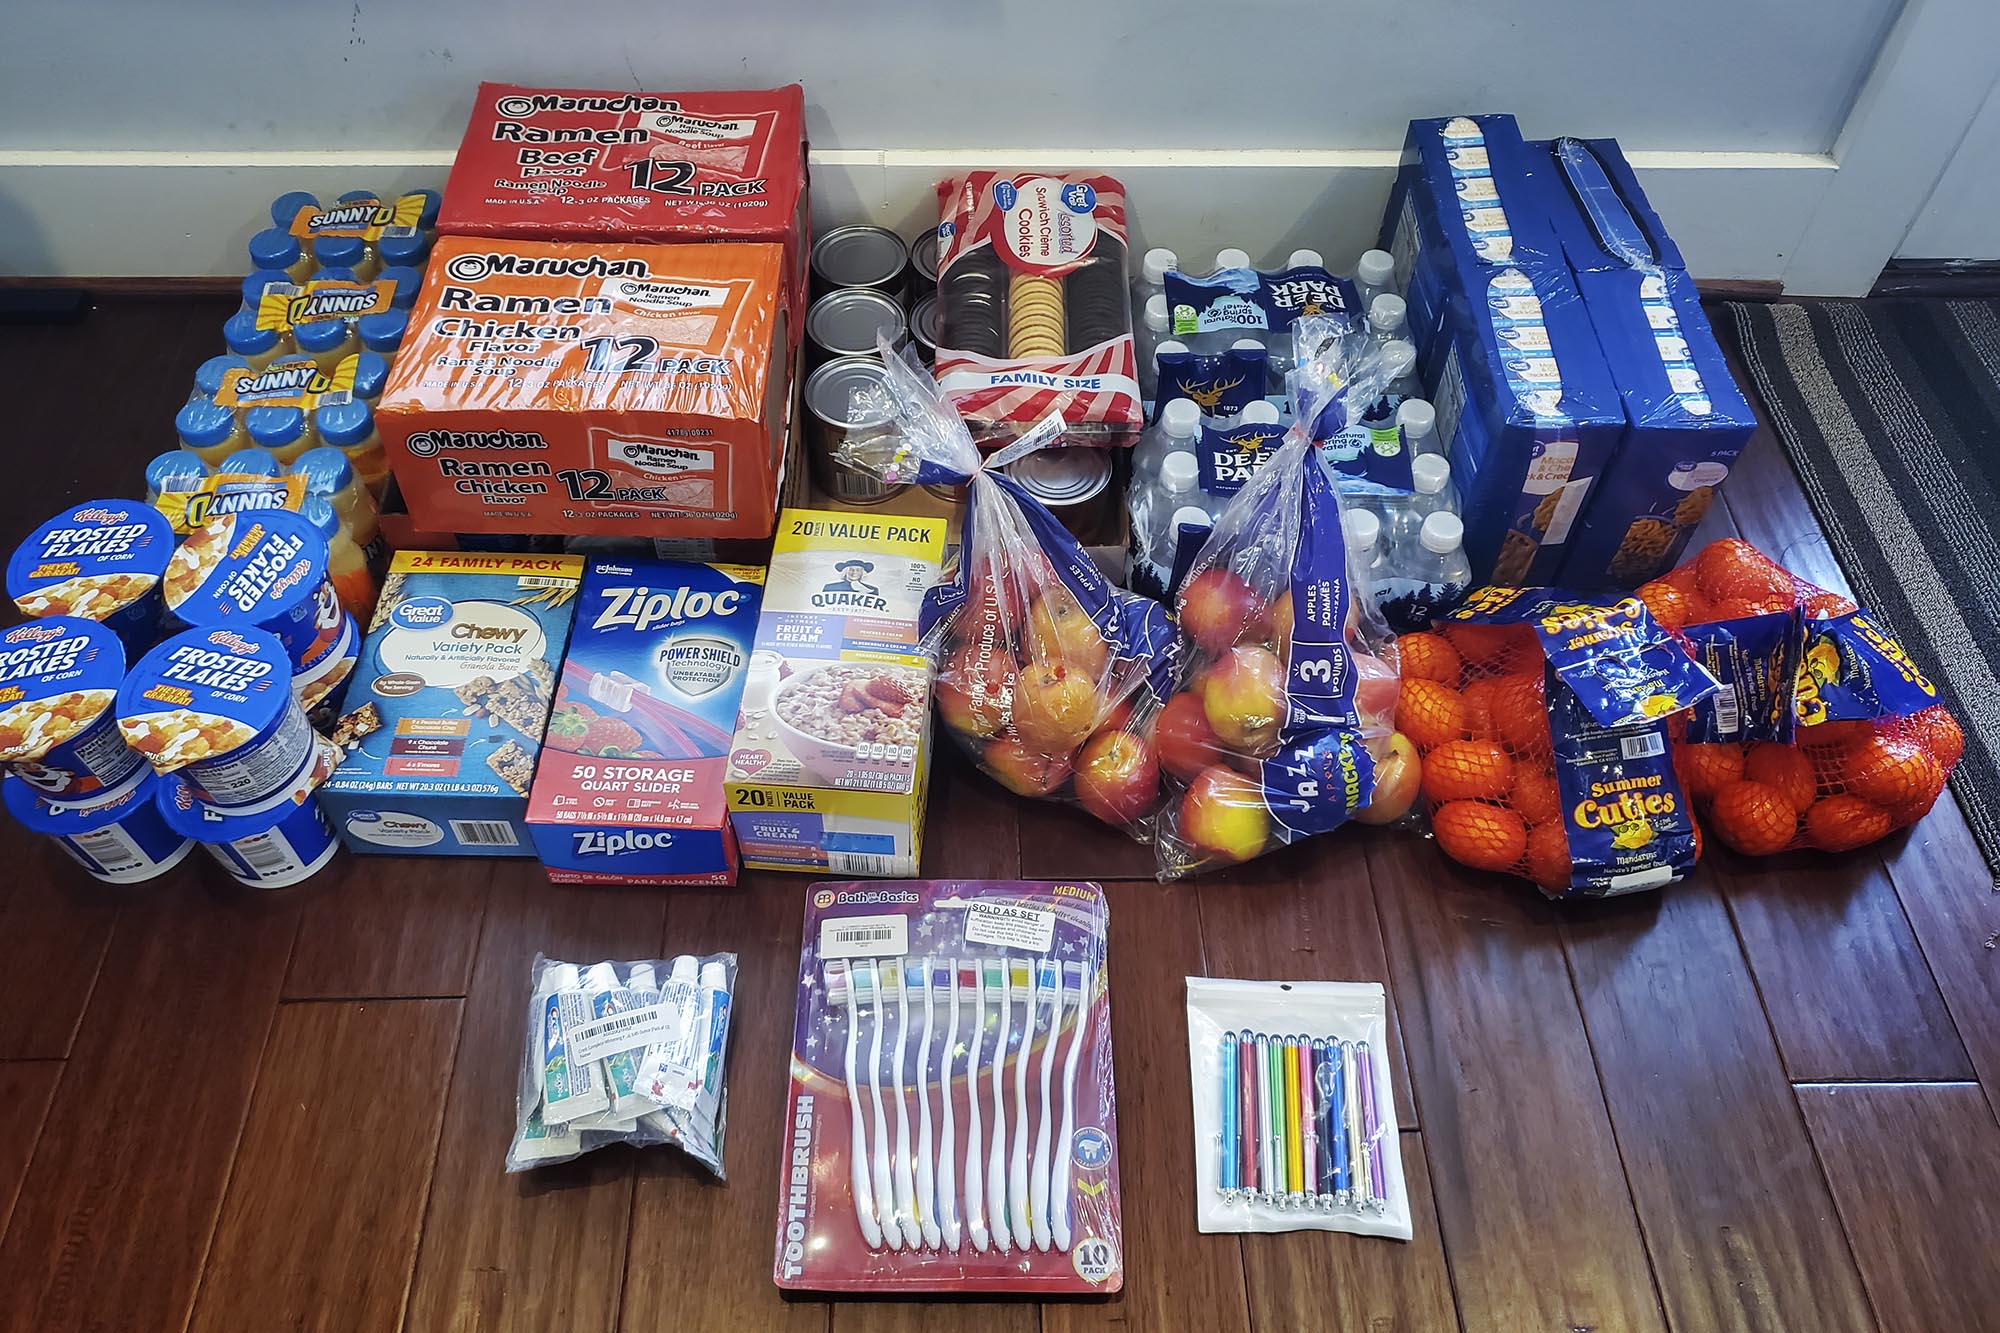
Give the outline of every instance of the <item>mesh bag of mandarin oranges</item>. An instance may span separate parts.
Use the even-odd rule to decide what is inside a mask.
[[[1176,599],[1181,641],[1174,691],[1166,697],[1152,730],[1169,789],[1156,821],[1157,870],[1164,880],[1243,861],[1358,818],[1384,823],[1406,812],[1414,796],[1414,765],[1397,763],[1389,748],[1396,690],[1393,641],[1368,592],[1347,568],[1340,497],[1313,446],[1345,425],[1348,404],[1373,402],[1390,381],[1379,350],[1344,324],[1314,317],[1294,323],[1300,368],[1292,376],[1300,423],[1225,506],[1188,570]]]
[[[1427,630],[1398,640],[1403,679],[1396,718],[1398,747],[1412,746],[1421,757],[1421,788],[1439,849],[1465,865],[1529,878],[1552,897],[1606,896],[1658,887],[1685,877],[1701,856],[1702,838],[1670,757],[1670,733],[1689,708],[1720,692],[1721,684],[1690,656],[1684,644],[1633,595],[1486,587]]]
[[[1673,753],[1683,786],[1713,834],[1740,853],[1763,856],[1802,846],[1838,853],[1861,847],[1920,819],[1937,800],[1964,747],[1964,734],[1924,674],[1871,615],[1849,599],[1796,578],[1745,541],[1715,540],[1676,569],[1636,590],[1658,620],[1685,633],[1699,661],[1727,687],[1690,714]]]
[[[855,391],[881,397],[855,419],[893,420],[893,431],[852,433],[839,449],[840,462],[893,484],[966,486],[967,498],[959,558],[950,573],[925,595],[919,627],[938,664],[935,694],[944,728],[990,776],[1021,796],[1073,799],[1095,816],[1143,840],[1159,793],[1159,765],[1143,729],[1172,669],[1173,631],[1160,604],[1110,585],[1062,523],[999,468],[1062,437],[1063,419],[1053,412],[1009,446],[983,459],[966,425],[913,355],[878,346],[887,370],[883,387]]]

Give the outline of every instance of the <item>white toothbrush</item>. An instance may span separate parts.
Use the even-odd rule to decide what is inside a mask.
[[[943,962],[950,975],[948,998],[949,1014],[945,1041],[940,1061],[942,1119],[937,1160],[937,1199],[940,1228],[944,1245],[956,1253],[962,1250],[963,1231],[957,1200],[955,1111],[953,1092],[953,1073],[958,1040],[959,960],[953,958]]]
[[[982,1145],[981,1103],[979,1093],[979,1074],[982,1067],[981,1052],[987,1007],[984,969],[978,959],[968,962],[975,989],[976,1013],[967,1060],[968,1112],[968,1136],[964,1164],[966,1223],[975,1252],[985,1253],[990,1244],[984,1201],[984,1155]]]
[[[1074,1128],[1075,1092],[1079,1060],[1091,998],[1092,977],[1086,962],[1065,964],[1065,973],[1075,981],[1077,996],[1069,1046],[1064,1060],[1062,1121],[1056,1146],[1061,1175],[1052,1185],[1050,1230],[1055,1247],[1065,1253],[1070,1252],[1072,1241],[1070,1202],[1073,1164],[1072,1143]]]
[[[992,1140],[987,1166],[987,1190],[992,1236],[1003,1254],[1012,1248],[1008,1211],[1008,1183],[1006,1165],[1007,1126],[1004,1098],[1005,1058],[1011,1034],[1011,975],[1005,960],[985,962],[988,985],[995,990],[999,1007],[999,1020],[992,1062]]]
[[[923,998],[923,1024],[916,1089],[919,1115],[916,1163],[916,1211],[924,1242],[932,1251],[942,1247],[942,1234],[938,1217],[931,1094],[931,1054],[934,1019],[933,970],[929,958],[919,958],[906,973],[906,988],[912,973]]]
[[[1029,1122],[1027,1092],[1028,1068],[1036,1025],[1037,986],[1035,974],[1026,961],[1012,961],[1009,966],[1010,982],[1025,985],[1024,1026],[1020,1042],[1014,1056],[1014,1125],[1012,1131],[1009,1182],[1009,1225],[1014,1236],[1025,1251],[1033,1243],[1029,1211],[1028,1148]]]
[[[1063,994],[1060,965],[1046,958],[1038,966],[1038,985],[1049,1000],[1049,1026],[1040,1061],[1039,1108],[1034,1154],[1029,1175],[1029,1215],[1035,1247],[1045,1252],[1051,1248],[1052,1239],[1049,1212],[1050,1195],[1051,1097],[1054,1056],[1063,1014]]]
[[[895,1153],[892,1163],[895,1198],[895,1219],[909,1248],[918,1250],[924,1242],[915,1213],[909,1105],[906,1087],[907,1034],[910,1025],[907,987],[901,979],[907,972],[907,964],[898,964],[896,978],[892,980],[898,1002],[898,1028],[893,1051],[896,1122]]]
[[[886,1018],[886,1001],[882,983],[882,963],[872,958],[869,962],[869,990],[875,1006],[870,1058],[870,1090],[874,1113],[872,1163],[873,1196],[877,1202],[878,1220],[883,1206],[893,1200],[887,1118],[883,1103],[880,1076],[882,1053],[882,1028]],[[892,1216],[882,1228],[883,1236],[891,1250],[902,1249],[902,1238]]]
[[[869,1249],[879,1249],[883,1243],[883,1233],[877,1220],[870,1180],[869,1156],[865,1116],[857,1081],[857,1040],[859,1021],[855,980],[846,961],[832,961],[826,965],[826,982],[830,993],[844,990],[848,1025],[845,1041],[845,1075],[851,1122],[850,1171],[857,1221]]]

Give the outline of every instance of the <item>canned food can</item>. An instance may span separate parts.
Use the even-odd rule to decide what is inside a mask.
[[[174,533],[164,514],[149,505],[123,499],[89,501],[66,510],[37,527],[13,553],[7,569],[7,591],[17,607],[28,617],[77,616],[103,623],[119,636],[130,654],[144,653],[158,639],[162,626],[162,582],[174,549]]]
[[[1114,470],[1110,451],[1086,446],[1037,450],[1005,466],[1005,471],[1082,541],[1095,541],[1103,530],[1106,511],[1113,496],[1110,484]]]
[[[824,233],[813,244],[810,257],[812,295],[816,298],[843,287],[872,288],[900,300],[904,287],[909,252],[901,237],[889,229],[872,226],[847,226]]]
[[[914,306],[909,317],[910,338],[917,349],[918,356],[926,366],[934,365],[938,339],[938,305],[935,295],[925,297]]]
[[[0,635],[0,766],[50,800],[73,803],[100,797],[121,787],[144,766],[142,757],[128,747],[117,725],[114,703],[125,674],[125,650],[115,633],[98,622],[78,617],[52,617],[12,627]]]
[[[31,831],[48,837],[97,880],[117,885],[147,881],[167,872],[184,859],[195,843],[169,828],[156,807],[155,791],[165,779],[143,770],[140,780],[98,800],[75,803],[54,802],[16,775],[0,781],[0,797],[15,820]]]
[[[191,532],[174,555],[164,579],[168,609],[188,627],[258,628],[278,636],[293,664],[292,675],[313,678],[327,660],[336,655],[348,618],[327,575],[328,553],[325,538],[300,514],[286,510],[260,510],[224,515]]]
[[[938,282],[938,258],[941,239],[937,228],[933,227],[912,240],[909,245],[910,261],[910,274],[907,285],[909,298],[913,303],[935,295]]]
[[[805,384],[804,398],[808,416],[808,447],[815,480],[827,497],[861,505],[880,503],[906,488],[892,485],[842,463],[837,453],[846,444],[892,436],[895,432],[893,408],[885,400],[856,404],[854,390],[886,388],[886,370],[878,358],[850,356],[831,359],[812,373]]]
[[[878,356],[877,335],[886,336],[892,347],[900,347],[906,339],[907,325],[903,309],[882,292],[863,288],[834,290],[813,303],[807,314],[805,329],[809,365],[814,368],[838,356]]]
[[[154,798],[162,820],[174,833],[198,843],[239,882],[251,888],[276,889],[299,884],[327,865],[338,851],[338,837],[316,801],[309,798],[298,804],[286,803],[255,814],[240,814],[206,805],[184,781],[172,776],[157,781]]]

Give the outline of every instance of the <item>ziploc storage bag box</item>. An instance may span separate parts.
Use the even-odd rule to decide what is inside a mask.
[[[761,568],[651,559],[592,558],[586,569],[528,808],[528,824],[538,853],[553,883],[734,884],[739,859],[724,800],[724,777],[765,578]]]
[[[923,592],[938,579],[948,525],[941,518],[787,509],[780,516],[727,775],[729,809],[745,867],[871,875],[914,875],[920,852],[929,757],[931,666],[917,627]]]
[[[359,853],[522,856],[533,853],[524,815],[584,562],[577,556],[405,551],[395,555],[331,739],[345,750],[340,765],[321,787],[318,799],[348,846]]]
[[[426,530],[468,533],[762,538],[770,534],[775,515],[790,387],[782,249],[764,244],[671,245],[562,244],[466,237],[441,237],[374,418],[412,521]]]

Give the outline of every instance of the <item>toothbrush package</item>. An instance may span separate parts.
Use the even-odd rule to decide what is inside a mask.
[[[1331,1230],[1410,1240],[1412,1231],[1388,1058],[1385,992],[1380,983],[1254,981],[1188,977],[1187,990],[1198,1229],[1204,1233]]]
[[[814,884],[808,893],[776,1235],[774,1278],[782,1288],[821,1291],[1097,1294],[1121,1290],[1124,1270],[1106,959],[1108,911],[1102,888],[1092,883],[998,881],[872,881]]]
[[[723,1076],[736,965],[734,953],[660,960],[579,964],[536,956],[517,1106],[517,1132],[506,1159],[509,1173],[565,1161],[610,1144],[673,1144],[721,1179],[726,1099]]]

